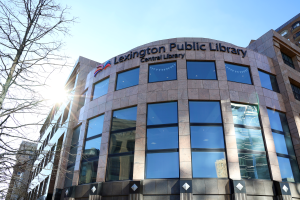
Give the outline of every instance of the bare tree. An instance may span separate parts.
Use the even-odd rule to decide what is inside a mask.
[[[13,174],[12,172],[14,168],[22,168],[27,163],[18,164],[16,156],[28,155],[28,151],[20,152],[18,144],[20,140],[25,140],[35,142],[37,140],[28,138],[29,133],[36,131],[36,127],[44,121],[45,101],[39,92],[45,85],[45,81],[54,70],[59,70],[65,65],[66,57],[58,53],[63,45],[63,37],[69,34],[69,25],[74,22],[74,18],[68,16],[69,7],[62,6],[53,0],[0,0],[0,85],[0,173],[0,194],[1,198],[5,198],[9,182]],[[34,158],[42,158],[39,151]],[[33,115],[40,117],[33,119],[27,117]],[[48,156],[47,152],[44,156]],[[44,142],[39,140],[38,142]]]

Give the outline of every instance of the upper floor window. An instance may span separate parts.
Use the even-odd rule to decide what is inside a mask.
[[[149,65],[149,72],[148,70],[149,76],[149,83],[154,82],[166,81],[175,80],[177,79],[177,67],[176,62],[171,62],[169,63],[165,63]]]
[[[149,104],[148,106],[147,123],[146,166],[146,178],[179,178],[179,157],[178,150],[179,152],[178,129],[178,121],[177,106],[177,102],[171,102],[167,103]]]
[[[299,21],[295,23],[292,25],[292,30],[293,30],[300,26],[300,22]]]
[[[94,85],[93,100],[102,96],[106,94],[107,94],[108,90],[109,80],[109,78],[106,79],[99,82]]]
[[[112,125],[110,135],[107,166],[106,177],[106,181],[128,180],[132,180],[133,174],[133,167],[135,139],[137,107],[133,107],[115,111],[113,113]]]
[[[190,119],[191,142],[192,154],[192,164],[193,178],[228,178],[227,170],[227,166],[225,152],[224,138],[222,122],[220,103],[211,101],[212,102],[202,101],[189,101]]]
[[[300,182],[300,176],[299,169],[295,155],[289,129],[287,120],[285,114],[269,109],[267,110],[268,114],[272,131],[272,133],[275,145],[275,149],[277,154],[278,161],[282,179],[283,181],[294,182]]]
[[[215,62],[209,62],[191,61],[187,61],[187,73],[188,79],[202,79],[215,80],[217,79],[216,72]]]
[[[259,74],[262,87],[264,87],[265,88],[279,93],[279,89],[276,78],[275,76],[261,71],[259,71]]]
[[[241,177],[245,179],[270,179],[270,177],[267,159],[260,125],[257,106],[233,103],[231,103],[231,107],[233,116],[233,120],[235,129],[236,141],[237,145]]]
[[[288,30],[283,30],[285,31],[281,32],[281,36],[284,36],[288,34]]]
[[[116,90],[118,90],[133,86],[138,85],[139,83],[139,68],[136,68],[134,69],[120,73],[118,75],[117,79],[117,83]]]
[[[64,182],[65,187],[70,187],[72,184],[74,169],[77,154],[78,142],[78,141],[80,133],[81,125],[80,126],[75,129],[74,129],[71,141],[70,149],[69,154],[67,167],[67,171],[65,179],[65,184]]]
[[[292,58],[282,52],[281,52],[284,63],[291,67],[295,69]]]
[[[296,86],[293,84],[291,84],[292,89],[295,99],[299,100],[300,102],[300,88]]]
[[[81,95],[79,97],[78,106],[77,110],[81,109],[85,104],[86,102],[86,97],[87,91],[86,91]]]
[[[89,183],[96,182],[96,178],[98,165],[98,161],[99,157],[101,144],[104,115],[101,115],[88,121],[88,128],[87,133],[83,150],[83,153],[81,163],[80,175],[79,180],[79,184],[85,184]]]
[[[252,84],[249,68],[250,67],[248,67],[237,65],[226,63],[225,63],[227,78],[228,81],[239,82],[239,83]]]

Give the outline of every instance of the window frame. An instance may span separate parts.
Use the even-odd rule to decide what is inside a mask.
[[[179,151],[179,126],[178,101],[165,101],[167,102],[161,102],[147,103],[146,114],[146,128],[145,147],[145,164],[144,177],[145,181],[147,179],[167,179],[165,178],[147,178],[147,163],[146,159],[147,157],[147,153],[154,153],[152,154],[161,153],[172,153],[177,152],[178,154],[178,169],[179,167],[178,177],[176,178],[166,178],[169,179],[176,179],[180,178],[180,163],[179,156],[180,158]],[[177,127],[178,129],[178,133],[177,137],[178,141],[178,148],[166,149],[159,149],[147,150],[147,140],[148,128],[167,128],[170,127]],[[177,123],[162,124],[152,125],[147,125],[148,119],[148,105],[158,104],[171,103],[173,102],[176,102],[177,104],[176,108],[177,110]]]
[[[273,130],[270,124],[270,126],[272,134],[274,133],[276,134],[280,134],[284,136],[289,136],[292,144],[292,148],[294,152],[295,156],[287,154],[277,153],[276,151],[275,140],[274,142],[275,152],[277,156],[277,157],[281,157],[295,160],[298,168],[300,174],[300,172],[299,165],[297,161],[295,148],[294,143],[291,136],[291,133],[285,132],[284,130],[282,131],[274,129]],[[267,113],[269,109],[275,112],[284,114],[286,119],[286,124],[290,132],[290,129],[287,118],[286,113],[280,111],[267,107]],[[295,182],[295,177],[294,178],[294,182],[291,183],[300,183],[296,181]],[[288,152],[288,145],[287,147],[286,141],[284,141],[286,145],[287,149]],[[293,176],[295,176],[293,171],[292,169]],[[270,120],[269,114],[268,116],[269,120]],[[281,123],[283,122],[280,119]],[[273,134],[272,136],[273,138]],[[280,166],[279,167],[280,169]]]
[[[279,52],[281,52],[281,56],[284,63],[285,64],[290,67],[294,69],[296,69],[295,66],[294,62],[293,61],[292,57],[291,57],[285,53],[281,51]],[[291,61],[291,63],[289,60],[285,59],[285,57],[289,58]]]
[[[272,90],[269,89],[264,87],[261,85],[262,88],[275,92],[280,94],[280,91],[277,79],[277,76],[270,73],[262,70],[260,69],[258,69],[258,72],[261,72],[270,76],[273,76],[275,78],[277,87],[278,89],[278,91]],[[259,76],[260,78],[260,75]],[[260,81],[261,83],[261,80]]]
[[[195,178],[211,178],[224,179],[228,179],[229,177],[229,172],[227,152],[226,148],[225,135],[224,131],[225,131],[224,127],[223,116],[221,105],[221,103],[220,101],[212,100],[213,101],[207,100],[188,100],[189,115],[190,123],[189,121],[190,136],[191,156],[191,162],[192,176],[193,180]],[[227,173],[227,177],[217,178],[219,177],[194,177],[193,161],[192,154],[194,152],[223,152],[225,156]],[[218,127],[222,127],[223,133],[223,138],[224,148],[193,148],[192,145],[192,138],[191,127],[193,126],[198,126],[196,127],[203,126],[207,126],[211,127],[214,126]],[[190,102],[218,102],[219,104],[221,118],[222,122],[220,123],[199,123],[191,122],[190,107]]]
[[[136,134],[136,126],[134,127],[123,129],[116,130],[112,131],[113,125],[113,113],[120,110],[137,107],[137,105],[133,105],[135,106],[131,106],[118,109],[114,110],[112,110],[110,118],[111,120],[110,135],[109,133],[108,144],[107,160],[107,164],[108,166],[108,162],[109,158],[114,157],[130,156],[130,155],[134,156],[135,148],[135,144],[133,151],[120,153],[109,153],[110,143],[112,133],[113,134],[119,133],[122,132],[131,131],[135,131],[135,136]],[[115,180],[108,180],[108,167],[106,167],[105,174],[105,182],[108,182],[117,181]],[[129,179],[117,180],[118,181],[134,180],[132,176],[131,179]],[[136,119],[137,117],[137,111],[136,113]],[[136,121],[137,123],[137,118]],[[136,140],[135,141],[136,143]],[[132,170],[133,172],[133,169]]]
[[[169,81],[174,81],[178,80],[178,76],[177,74],[178,70],[177,68],[178,66],[177,59],[173,61],[161,62],[154,63],[148,64],[148,73],[147,80],[147,84],[152,83],[162,82]],[[175,76],[176,74],[176,79],[170,80],[157,81],[153,82],[149,82],[150,80],[150,69],[151,65],[165,64],[167,63],[176,63],[176,71]]]
[[[105,94],[94,99],[95,85],[96,85],[101,82],[107,79],[110,79],[110,76],[108,76],[94,83],[93,84],[92,91],[92,95],[90,97],[90,101],[96,100],[97,99],[105,95],[107,95],[108,92]],[[109,87],[109,81],[108,83],[108,89]]]
[[[187,80],[218,80],[218,76],[216,64],[216,60],[186,60],[186,70]],[[188,76],[188,68],[187,63],[190,62],[212,62],[214,63],[215,71],[216,79],[189,79]]]
[[[132,68],[126,70],[120,71],[122,72],[117,72],[116,74],[116,78],[114,91],[117,91],[132,87],[139,85],[139,80],[140,70],[140,66]],[[117,90],[118,77],[120,73],[121,74],[132,70],[136,70],[134,69],[139,69],[138,82],[138,84],[136,85],[130,86],[120,89]]]
[[[239,64],[228,62],[224,62],[225,66],[226,76],[227,80],[226,81],[237,83],[245,84],[250,85],[254,85],[253,76],[252,77],[251,67],[247,65]],[[226,68],[226,64],[236,65],[239,66],[248,68],[249,72],[249,76],[250,78],[251,84],[247,83],[245,83],[234,81],[228,80],[228,77]]]
[[[269,175],[269,179],[252,179],[254,178],[249,179],[250,180],[272,180],[271,174],[270,163],[268,159],[269,156],[267,152],[266,145],[266,140],[264,132],[262,126],[262,118],[261,120],[259,105],[251,104],[247,103],[235,102],[231,101],[230,104],[231,106],[234,102],[234,104],[248,105],[257,107],[257,114],[259,122],[259,127],[255,126],[250,126],[246,125],[236,124],[233,122],[234,128],[243,128],[257,130],[261,130],[261,134],[264,146],[265,151],[261,151],[249,150],[242,149],[242,150],[237,148],[237,153],[240,154],[248,154],[265,155],[268,169]],[[248,180],[248,179],[246,179],[241,177],[242,180]],[[240,172],[241,174],[241,168],[239,168]],[[237,158],[240,159],[240,157]],[[232,113],[232,108],[231,111]],[[235,137],[236,139],[236,134]],[[237,145],[237,140],[236,143]]]

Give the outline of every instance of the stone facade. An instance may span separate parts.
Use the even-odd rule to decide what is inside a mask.
[[[81,125],[77,155],[72,184],[73,193],[66,196],[65,191],[70,188],[64,188],[64,173],[69,149],[67,148],[62,152],[59,167],[60,175],[56,177],[54,192],[61,190],[61,198],[78,199],[89,199],[90,185],[78,185],[81,158],[87,127],[87,120],[105,113],[96,183],[103,183],[101,195],[103,199],[137,199],[142,198],[147,199],[213,199],[246,198],[250,200],[259,199],[272,199],[280,194],[274,188],[274,182],[282,182],[278,161],[268,115],[267,108],[286,113],[298,162],[300,166],[300,138],[298,129],[300,128],[300,102],[294,98],[290,84],[291,80],[300,83],[300,49],[294,44],[285,39],[276,32],[271,30],[244,49],[225,42],[203,38],[177,38],[152,42],[133,49],[122,55],[148,48],[165,46],[166,52],[170,52],[170,43],[180,44],[191,43],[205,44],[207,50],[186,50],[180,51],[173,49],[172,54],[185,54],[184,58],[173,58],[168,61],[177,61],[177,80],[152,83],[148,83],[148,72],[149,64],[163,62],[159,61],[143,62],[137,57],[114,65],[114,58],[110,59],[112,65],[99,73],[94,78],[93,74],[99,63],[80,57],[78,64],[78,69],[76,81],[75,96],[71,108],[70,123],[64,139],[64,145],[70,146],[73,130],[77,126]],[[193,179],[192,172],[189,110],[188,105],[188,100],[213,100],[221,103],[228,174],[228,179]],[[168,102],[173,101],[178,101],[179,153],[180,179],[161,180],[145,179],[145,160],[147,103]],[[231,106],[231,102],[247,104],[259,105],[259,112],[270,172],[272,180],[245,180],[241,183],[246,189],[243,196],[235,192],[234,188],[237,180],[241,180],[238,153]],[[132,181],[105,182],[106,171],[112,114],[112,111],[137,105],[137,114],[134,157],[133,176]],[[187,80],[187,74],[186,61],[214,61],[216,66],[217,80]],[[249,67],[252,81],[252,85],[227,81],[225,62]],[[136,67],[140,68],[138,85],[121,90],[115,91],[117,74]],[[87,97],[92,97],[94,84],[109,77],[108,93],[92,101],[91,98],[87,98],[86,103],[81,109],[77,110],[79,96],[87,90]],[[264,71],[276,76],[280,89],[279,93],[263,88],[260,81],[258,70]],[[214,45],[220,43],[225,46],[237,48],[247,52],[246,56],[226,52],[208,50],[209,43]],[[280,53],[281,47],[295,55],[296,70],[284,64]],[[129,185],[133,181],[140,182],[142,197],[131,195]],[[299,198],[300,184],[289,183],[292,198]],[[191,188],[188,196],[181,191],[182,181],[190,181]]]

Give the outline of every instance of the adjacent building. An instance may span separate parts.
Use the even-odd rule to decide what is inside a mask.
[[[74,199],[78,200],[97,199],[195,199],[259,199],[287,198],[300,199],[300,170],[300,48],[292,42],[274,30],[270,30],[245,48],[221,41],[204,38],[176,38],[152,42],[130,50],[123,54],[117,55],[104,63],[99,63],[80,56],[65,86],[70,94],[69,100],[53,108],[41,131],[39,151],[49,151],[49,156],[35,164],[41,166],[32,172],[31,181],[32,189],[28,191],[28,199]]]
[[[14,166],[9,187],[7,192],[6,199],[9,200],[24,200],[27,194],[28,188],[29,190],[29,185],[30,181],[29,180],[30,172],[32,171],[34,162],[34,156],[36,151],[37,145],[38,144],[30,142],[24,141],[22,141],[19,148],[17,153],[16,154],[16,162]]]
[[[277,27],[276,32],[278,32],[282,36],[286,38],[290,41],[295,44],[299,47],[300,45],[300,13],[288,21],[278,28]]]

